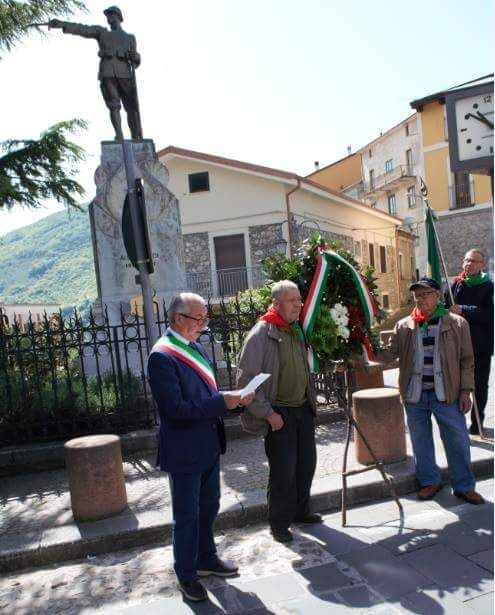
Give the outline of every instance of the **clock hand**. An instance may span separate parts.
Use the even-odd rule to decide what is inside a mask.
[[[465,119],[467,119],[470,117],[486,125],[491,129],[493,130],[494,127],[492,122],[489,121],[484,115],[480,114],[480,116],[476,115],[471,114],[473,113],[470,113],[466,114]]]
[[[477,116],[472,116],[476,119],[477,119],[488,126],[492,129],[494,128],[494,126],[493,122],[490,122],[487,117],[483,114],[481,112],[477,111]]]

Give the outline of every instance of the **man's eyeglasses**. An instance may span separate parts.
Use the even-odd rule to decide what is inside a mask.
[[[483,263],[483,260],[467,258],[466,259],[465,257],[464,262],[469,263],[477,264],[478,263]]]
[[[200,324],[207,325],[209,324],[210,320],[208,317],[194,317],[186,314],[180,313],[178,314],[188,319],[193,320]]]
[[[427,297],[428,296],[436,293],[438,291],[431,290],[433,291],[429,291],[419,294],[421,295],[414,295],[414,301],[416,302]]]

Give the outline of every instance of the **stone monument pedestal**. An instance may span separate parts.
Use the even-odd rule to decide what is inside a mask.
[[[122,215],[127,188],[122,144],[114,141],[102,142],[101,162],[95,173],[96,196],[89,208],[92,239],[98,290],[97,309],[107,308],[110,324],[119,324],[121,309],[127,314],[130,310],[130,303],[141,295],[140,287],[136,282],[137,271],[128,259],[123,240],[122,225]],[[136,163],[136,175],[143,180],[146,213],[154,270],[150,277],[155,301],[168,303],[173,294],[185,289],[185,274],[182,233],[178,199],[167,189],[169,177],[167,169],[159,160],[152,140],[132,141],[133,150]]]

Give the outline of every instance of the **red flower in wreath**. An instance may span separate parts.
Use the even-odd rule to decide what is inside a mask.
[[[366,323],[364,311],[361,307],[357,307],[351,304],[346,306],[348,310],[349,316],[349,325],[351,328],[356,325],[363,325]]]
[[[352,329],[350,333],[350,337],[354,342],[363,343],[366,337],[365,332],[361,329],[357,327],[352,328]]]

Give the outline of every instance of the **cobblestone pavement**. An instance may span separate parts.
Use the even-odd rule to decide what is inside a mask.
[[[0,579],[0,612],[30,615],[81,614],[163,615],[242,613],[304,614],[335,613],[365,613],[369,614],[418,613],[426,615],[493,614],[493,479],[480,482],[478,487],[488,502],[479,507],[462,504],[445,488],[433,502],[419,502],[412,497],[402,499],[405,513],[402,520],[398,518],[395,503],[389,501],[350,510],[349,527],[341,528],[339,514],[325,515],[324,524],[295,528],[295,541],[289,546],[274,543],[263,525],[227,531],[217,536],[220,556],[238,563],[241,573],[239,578],[224,580],[211,577],[205,581],[211,599],[205,604],[189,606],[179,595],[172,567],[171,546],[154,546],[93,557],[80,561],[7,575]]]

